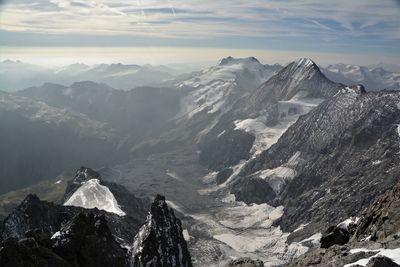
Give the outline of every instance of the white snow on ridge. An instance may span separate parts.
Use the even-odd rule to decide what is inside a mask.
[[[117,202],[117,201],[112,193],[109,188],[100,184],[98,179],[90,179],[82,184],[64,204],[66,206],[73,206],[87,208],[87,209],[96,208],[122,216],[127,214],[123,211],[122,211]]]
[[[357,249],[353,249],[349,252],[354,254],[360,252],[378,252],[375,255],[368,258],[361,259],[353,263],[347,264],[342,267],[361,266],[366,266],[371,259],[376,257],[379,256],[384,256],[388,258],[392,259],[392,261],[398,264],[400,264],[400,248],[392,249],[387,249],[369,250],[364,248],[361,248]]]
[[[338,228],[342,228],[343,229],[348,230],[349,225],[352,224],[357,224],[360,218],[358,217],[351,217],[347,219],[337,225]]]
[[[270,70],[265,69],[264,65],[255,60],[245,59],[230,59],[229,64],[217,65],[205,70],[189,79],[176,84],[177,87],[190,87],[194,89],[181,101],[181,111],[175,118],[186,117],[190,118],[195,114],[208,108],[208,113],[216,113],[224,108],[229,96],[238,92],[238,90],[249,90],[254,89],[271,77],[274,73]],[[246,84],[246,88],[240,88],[239,83]]]

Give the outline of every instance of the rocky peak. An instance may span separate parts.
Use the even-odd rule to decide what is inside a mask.
[[[268,103],[273,103],[279,101],[286,101],[294,98],[298,99],[305,98],[318,98],[322,99],[331,97],[338,92],[339,88],[343,87],[341,84],[335,83],[326,78],[317,65],[311,59],[301,59],[291,63],[281,70],[258,88],[251,97],[249,102],[252,106],[256,105],[256,109],[261,108],[258,106],[264,106]]]
[[[261,64],[255,57],[241,58],[234,58],[230,56],[227,57],[222,59],[219,64],[221,66],[237,64],[249,64],[254,63]]]
[[[93,170],[93,169],[82,166],[76,172],[75,176],[73,180],[74,183],[81,183],[91,179],[101,179],[101,178],[100,174]]]
[[[136,267],[143,266],[192,266],[191,259],[182,231],[181,221],[175,217],[173,210],[168,207],[164,196],[157,195],[152,204],[145,224],[144,224],[135,238],[131,253],[131,264]]]

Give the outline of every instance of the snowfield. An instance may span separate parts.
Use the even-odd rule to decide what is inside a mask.
[[[98,179],[90,179],[82,184],[64,204],[66,206],[72,206],[81,207],[89,209],[96,208],[122,216],[127,215],[119,206],[114,196],[108,187],[104,186],[100,184]]]

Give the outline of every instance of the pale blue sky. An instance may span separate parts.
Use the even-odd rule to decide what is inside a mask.
[[[329,56],[334,60],[336,55],[339,59],[346,58],[351,60],[362,59],[366,62],[382,61],[395,63],[400,61],[400,0],[344,0],[328,1],[314,0],[292,1],[270,0],[82,0],[2,0],[0,12],[0,46],[15,47],[111,47],[182,47],[196,49],[208,48],[233,50],[260,50],[285,52],[289,57],[293,55],[312,54]],[[286,60],[283,54],[278,59]]]

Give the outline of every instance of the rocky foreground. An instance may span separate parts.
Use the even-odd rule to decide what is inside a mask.
[[[56,204],[40,200],[36,195],[28,195],[18,207],[4,220],[0,229],[0,266],[15,267],[40,267],[44,266],[53,267],[82,267],[109,266],[116,267],[139,266],[192,266],[191,259],[183,234],[180,220],[175,217],[173,210],[169,208],[163,196],[157,195],[152,203],[146,219],[142,214],[142,202],[116,184],[102,182],[109,185],[110,192],[119,193],[118,200],[125,204],[120,206],[123,214],[96,208],[87,208],[75,201],[74,206],[67,205],[71,199],[76,200],[76,194],[87,188],[86,184],[93,185],[91,181],[101,179],[99,174],[92,170],[84,167],[77,171],[75,178],[67,188],[65,196],[66,201],[64,205]],[[90,205],[86,202],[97,198],[104,188],[100,184],[84,192],[85,200],[81,204]],[[124,203],[123,199],[131,201]],[[106,204],[103,208],[109,208]]]

